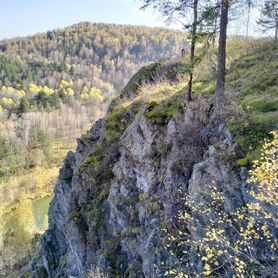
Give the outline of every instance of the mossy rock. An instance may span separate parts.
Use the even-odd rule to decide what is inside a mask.
[[[32,274],[31,271],[29,271],[25,272],[22,276],[22,278],[32,278]]]
[[[36,272],[35,277],[38,278],[47,278],[49,277],[46,269],[42,266],[40,267],[36,270]]]
[[[148,106],[148,111],[146,115],[148,119],[151,119],[155,124],[164,125],[168,123],[171,118],[182,112],[183,108],[182,98],[181,95],[177,94],[177,95],[170,99],[165,102],[163,102],[159,104],[154,101],[151,101]]]

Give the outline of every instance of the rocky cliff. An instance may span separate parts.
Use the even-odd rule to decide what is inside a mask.
[[[180,207],[180,189],[193,195],[206,190],[206,186],[215,182],[221,187],[225,195],[225,210],[230,211],[245,202],[245,184],[241,179],[242,174],[230,166],[227,157],[237,151],[224,120],[210,119],[213,97],[209,94],[194,95],[194,101],[188,104],[184,100],[184,87],[177,85],[179,64],[171,62],[153,64],[144,68],[134,76],[116,100],[112,102],[107,117],[96,122],[90,131],[82,138],[78,140],[78,146],[75,153],[69,153],[61,170],[59,180],[55,188],[55,194],[49,213],[49,228],[41,240],[40,245],[31,267],[32,277],[83,277],[92,265],[99,265],[111,273],[113,277],[159,277],[163,272],[161,262],[172,263],[168,251],[163,248],[165,237],[162,228],[175,228],[175,217]],[[171,89],[156,89],[149,84],[159,79],[163,83],[166,79]],[[139,87],[148,83],[147,91],[142,92]]]

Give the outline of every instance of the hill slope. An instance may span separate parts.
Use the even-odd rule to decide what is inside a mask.
[[[64,29],[60,29],[40,34],[34,36],[1,41],[0,48],[0,85],[10,86],[18,88],[27,89],[30,82],[32,82],[39,86],[47,86],[53,89],[58,89],[62,80],[72,80],[74,88],[77,92],[81,92],[84,86],[91,87],[96,87],[103,91],[106,96],[122,88],[131,76],[145,63],[158,60],[165,58],[172,58],[180,54],[182,42],[186,39],[178,32],[155,28],[101,24],[81,23]]]

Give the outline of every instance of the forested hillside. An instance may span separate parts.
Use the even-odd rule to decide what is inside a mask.
[[[75,147],[75,140],[97,119],[104,115],[110,102],[130,78],[141,66],[154,60],[159,60],[178,56],[186,38],[179,32],[155,28],[99,24],[81,23],[64,29],[60,29],[32,36],[0,41],[0,221],[0,259],[4,261],[0,267],[1,273],[15,277],[18,267],[25,264],[32,252],[37,234],[45,230],[47,226],[47,209],[53,193],[53,185],[58,175],[58,170],[67,152]]]
[[[73,85],[76,94],[80,95],[83,91],[92,87],[97,87],[107,96],[120,89],[128,80],[131,75],[141,66],[147,62],[175,56],[179,53],[185,38],[178,32],[169,31],[164,29],[153,29],[146,27],[123,26],[102,24],[81,23],[65,29],[60,29],[29,37],[3,41],[0,44],[0,50],[2,53],[0,63],[0,81],[2,86],[10,86],[18,90],[28,90],[30,83],[34,83],[39,86],[46,86],[53,89],[59,89],[62,80],[73,81]]]
[[[116,91],[123,87],[132,74],[144,64],[154,60],[158,60],[177,56],[185,39],[179,32],[143,27],[124,26],[101,24],[81,23],[64,29],[60,29],[28,37],[0,41],[0,98],[1,138],[4,148],[1,160],[7,157],[7,152],[5,145],[14,145],[18,148],[28,149],[37,143],[37,133],[41,130],[52,140],[61,140],[67,137],[75,138],[79,136],[82,130],[105,112]],[[7,166],[0,170],[1,175],[15,171]],[[25,165],[22,161],[15,164]],[[9,152],[15,152],[12,148]]]

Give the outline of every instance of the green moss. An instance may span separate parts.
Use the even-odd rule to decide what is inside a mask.
[[[104,201],[106,198],[107,200],[107,198],[109,194],[109,189],[110,188],[106,187],[104,188],[103,188],[99,196],[100,201]]]
[[[238,167],[246,167],[251,166],[253,161],[256,160],[260,159],[261,152],[261,148],[259,145],[256,149],[248,153],[247,154],[244,158],[239,159],[235,162],[235,166]]]
[[[87,156],[80,168],[81,172],[83,172],[89,165],[94,164],[96,159],[95,156],[91,155]]]
[[[31,278],[32,276],[32,275],[31,271],[29,271],[25,272],[22,276],[22,278]]]
[[[147,118],[151,119],[154,123],[161,125],[167,124],[171,118],[172,118],[176,115],[182,112],[183,106],[182,90],[178,92],[171,98],[158,104],[157,102],[151,101],[148,106],[148,110],[147,115],[146,113]]]
[[[79,209],[74,211],[71,213],[71,220],[75,222],[79,222],[78,221],[80,218],[81,214]]]
[[[127,108],[120,108],[114,111],[109,115],[106,118],[106,140],[107,144],[109,144],[118,140],[123,130],[123,128],[127,122],[128,120],[127,115],[126,115],[129,108],[130,107],[125,107]]]
[[[95,202],[94,207],[92,213],[93,226],[98,229],[101,230],[102,227],[103,229],[104,223],[104,212],[102,207],[100,203],[99,202]]]
[[[219,144],[217,144],[214,146],[217,151],[220,151],[221,149],[221,144],[217,143]]]
[[[111,268],[111,273],[115,278],[118,277],[122,277],[121,273],[126,267],[127,269],[127,256],[123,253],[121,252],[120,239],[118,238],[112,238],[114,239],[110,239],[105,242],[105,248],[103,252],[104,257],[109,264]]]
[[[47,278],[48,276],[47,270],[43,267],[40,267],[37,271],[37,277],[43,278]]]
[[[148,108],[148,110],[153,110],[154,107],[158,105],[158,103],[154,100],[153,100],[149,103]]]
[[[109,249],[105,249],[103,253],[105,259],[108,260],[111,258],[111,254]]]
[[[250,160],[249,156],[246,156],[245,158],[237,160],[235,164],[236,167],[246,167],[250,165],[252,161],[253,160]]]

